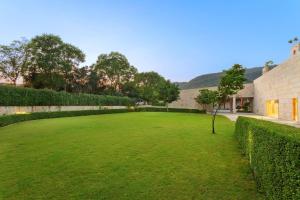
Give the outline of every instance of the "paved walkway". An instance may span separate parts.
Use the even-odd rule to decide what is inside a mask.
[[[237,114],[229,113],[219,113],[219,115],[221,115],[225,116],[231,120],[232,121],[236,121],[239,116],[251,117],[253,118],[265,120],[270,121],[277,123],[284,124],[292,126],[299,128],[300,128],[300,124],[296,122],[291,121],[283,120],[278,119],[265,116],[255,114],[251,113],[235,113]]]

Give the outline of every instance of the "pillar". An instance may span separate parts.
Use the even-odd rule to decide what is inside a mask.
[[[238,112],[236,110],[236,97],[235,94],[232,98],[232,112],[234,113]]]

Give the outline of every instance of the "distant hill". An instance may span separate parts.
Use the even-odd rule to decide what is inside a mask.
[[[216,86],[219,84],[220,78],[223,74],[223,72],[218,72],[220,73],[214,73],[201,75],[196,77],[188,82],[175,82],[179,87],[181,89],[192,89],[196,88],[209,87]],[[262,75],[262,68],[264,67],[254,67],[256,68],[252,68],[246,69],[245,75],[247,80],[247,81],[245,82],[250,83],[257,78]]]

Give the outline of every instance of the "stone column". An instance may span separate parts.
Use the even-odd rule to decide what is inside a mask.
[[[236,113],[236,96],[235,94],[232,98],[232,112],[235,113]]]

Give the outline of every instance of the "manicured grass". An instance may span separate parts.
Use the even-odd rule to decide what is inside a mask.
[[[91,116],[39,120],[20,123],[0,128],[0,199],[142,199],[212,199],[216,200],[225,199],[253,200],[258,199],[255,185],[246,160],[242,156],[233,135],[234,129],[234,124],[223,117],[217,117],[217,134],[213,136],[210,132],[211,117],[207,115],[179,113],[150,113],[131,113]]]

